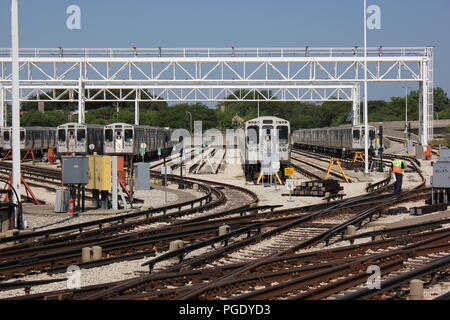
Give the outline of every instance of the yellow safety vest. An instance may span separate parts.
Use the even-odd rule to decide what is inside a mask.
[[[404,169],[402,169],[403,160],[399,159],[395,159],[392,164],[393,164],[393,172],[396,173],[404,174]]]

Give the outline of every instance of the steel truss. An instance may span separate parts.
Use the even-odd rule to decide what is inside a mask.
[[[271,100],[276,98],[263,94],[270,89],[280,101],[326,101],[338,85],[363,83],[364,65],[363,48],[295,48],[239,49],[235,48],[209,49],[61,49],[21,49],[20,56],[22,98],[29,95],[30,89],[40,94],[60,88],[66,92],[62,95],[49,94],[52,101],[60,101],[56,97],[76,96],[79,104],[79,122],[84,120],[84,102],[89,101],[102,101],[99,97],[116,96],[116,100],[136,101],[137,109],[140,100],[160,98],[169,101],[222,101],[237,89],[250,90],[244,94],[259,100]],[[368,82],[419,82],[421,90],[422,128],[422,143],[426,146],[433,133],[433,47],[411,48],[368,48],[367,68]],[[6,87],[5,100],[9,101],[9,89],[11,82],[11,66],[10,49],[0,49],[0,84]],[[331,85],[335,88],[319,94],[320,90],[312,86],[323,84]],[[126,94],[111,94],[114,89],[122,89]],[[359,94],[359,89],[349,95],[352,99]],[[331,96],[338,96],[336,90]]]

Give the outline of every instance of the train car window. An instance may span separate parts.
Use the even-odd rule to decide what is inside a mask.
[[[277,128],[279,131],[279,142],[284,144],[287,143],[288,143],[289,134],[289,130],[287,126],[278,126]]]
[[[353,131],[353,139],[355,140],[359,140],[360,138],[360,131],[357,129]]]
[[[370,130],[369,132],[369,136],[371,140],[375,139],[375,131],[374,130]]]
[[[133,130],[131,129],[125,129],[125,141],[128,142],[132,142],[133,138]]]
[[[20,141],[24,141],[25,137],[25,133],[22,131],[20,133]]]
[[[77,140],[80,142],[85,142],[86,140],[86,133],[84,129],[78,129],[77,132]]]
[[[113,140],[113,130],[111,129],[106,129],[105,132],[105,141],[108,142],[112,142]]]
[[[10,137],[10,135],[9,131],[5,131],[4,133],[4,137],[3,135],[5,141],[9,141]]]
[[[259,142],[259,127],[257,126],[250,126],[247,128],[248,142],[248,143],[253,144],[258,144]]]

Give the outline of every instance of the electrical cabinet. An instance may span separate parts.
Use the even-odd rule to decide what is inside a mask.
[[[112,190],[112,165],[111,156],[96,156],[95,161],[95,189],[106,191]]]
[[[87,184],[89,180],[89,162],[87,157],[62,157],[62,185],[79,184]]]

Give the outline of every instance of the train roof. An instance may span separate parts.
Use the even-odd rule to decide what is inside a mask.
[[[293,132],[297,131],[316,130],[340,130],[357,128],[359,129],[364,128],[364,125],[359,125],[355,126],[346,126],[332,127],[314,128],[307,128],[297,129]],[[371,129],[376,129],[376,127],[372,126],[369,125],[368,128]]]
[[[139,125],[124,123],[119,122],[117,123],[113,123],[105,125],[105,127],[108,126],[113,126],[111,127],[120,126],[131,126],[134,128],[155,129],[156,130],[164,130],[168,131],[172,129],[168,128],[164,128],[155,126],[142,125]]]
[[[78,123],[74,122],[69,122],[71,123],[66,123],[59,126],[58,127],[58,128],[62,128],[66,127],[70,125],[74,126],[77,125],[82,125],[88,128],[103,128],[103,125],[95,124]]]
[[[35,127],[29,126],[21,126],[20,129],[27,130],[27,131],[34,130],[56,130],[56,128],[52,127],[47,127],[33,126]],[[1,130],[12,130],[12,127],[10,126],[6,127],[0,127]]]
[[[268,120],[283,121],[287,121],[289,124],[289,121],[288,120],[273,116],[261,116],[256,118],[250,119],[244,122],[246,123],[250,121],[261,121]]]

